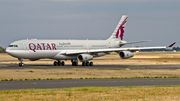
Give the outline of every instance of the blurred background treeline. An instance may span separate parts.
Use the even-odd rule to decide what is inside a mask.
[[[4,48],[0,46],[0,53],[6,53],[6,52]]]

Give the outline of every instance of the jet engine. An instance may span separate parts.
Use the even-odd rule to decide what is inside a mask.
[[[29,59],[29,61],[36,61],[40,59],[38,59]]]
[[[132,52],[128,51],[123,51],[119,53],[120,58],[123,59],[127,59],[133,57],[134,55]]]
[[[93,56],[89,54],[81,54],[77,56],[78,61],[83,62],[85,62],[93,59]]]

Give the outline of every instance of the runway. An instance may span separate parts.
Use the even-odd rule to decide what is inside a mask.
[[[91,86],[100,87],[113,87],[130,86],[149,86],[166,85],[180,85],[180,78],[147,78],[145,79],[102,79],[78,80],[52,80],[28,81],[1,81],[0,84],[0,90],[9,90],[26,89],[33,89],[31,88],[38,89],[56,89],[61,88],[78,87],[87,87]]]
[[[18,64],[0,64],[0,69],[65,69],[80,68],[95,69],[133,69],[131,70],[136,69],[168,69],[173,70],[180,69],[180,65],[102,65],[86,66],[80,66],[82,65],[76,66],[67,65],[63,66],[55,66],[51,65],[39,64],[25,64],[25,66],[23,67],[19,67]]]

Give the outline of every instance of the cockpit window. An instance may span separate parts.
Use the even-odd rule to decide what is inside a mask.
[[[8,47],[13,47],[13,45],[9,45]]]
[[[7,47],[18,47],[18,45],[10,45]]]

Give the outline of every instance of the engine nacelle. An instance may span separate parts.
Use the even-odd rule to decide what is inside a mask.
[[[134,55],[132,52],[128,51],[123,51],[119,53],[120,58],[125,59],[127,59],[133,57]]]
[[[89,54],[81,54],[77,56],[78,61],[83,62],[85,62],[93,59],[93,56]]]
[[[38,59],[28,59],[31,61],[36,61],[40,59]]]

